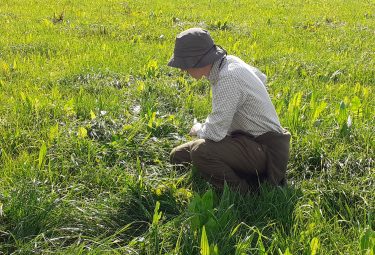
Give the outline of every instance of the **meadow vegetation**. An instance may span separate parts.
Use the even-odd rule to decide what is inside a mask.
[[[97,0],[88,1],[2,0],[0,4],[0,254],[284,254],[375,254],[375,179],[374,156],[375,103],[374,96],[375,74],[375,2],[370,0],[357,1],[325,0],[308,1],[252,0],[153,1]],[[169,153],[173,147],[192,138],[187,135],[195,117],[202,122],[210,111],[210,89],[207,81],[196,81],[165,65],[172,54],[175,35],[190,27],[206,27],[218,44],[268,75],[268,89],[284,127],[292,133],[291,158],[288,167],[288,187],[274,188],[263,185],[259,193],[242,196],[228,189],[217,191],[199,177],[193,167],[179,172],[168,163]]]

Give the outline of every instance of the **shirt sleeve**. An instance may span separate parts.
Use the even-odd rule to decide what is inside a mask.
[[[197,137],[205,139],[209,139],[217,142],[221,140],[226,136],[229,129],[232,123],[233,117],[236,112],[241,99],[240,82],[235,78],[231,76],[225,76],[218,80],[217,84],[213,85],[212,90],[212,111],[207,118],[201,129],[197,133]]]

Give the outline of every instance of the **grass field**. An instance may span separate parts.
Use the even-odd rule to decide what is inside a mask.
[[[180,1],[70,0],[0,0],[0,254],[280,254],[375,254],[375,169],[374,165],[375,125],[375,2],[371,0],[318,0],[314,1],[250,0],[233,1],[225,0]],[[243,197],[226,189],[222,192],[215,191],[193,171],[179,172],[168,163],[169,153],[173,147],[190,139],[187,134],[195,118],[202,121],[210,111],[210,92],[208,81],[196,81],[165,65],[173,52],[174,37],[185,29],[198,26],[208,29],[218,44],[266,73],[268,77],[268,89],[284,127],[292,133],[291,158],[288,167],[288,188],[272,188],[263,185],[261,193]]]

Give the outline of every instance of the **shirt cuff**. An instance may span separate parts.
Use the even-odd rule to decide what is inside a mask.
[[[202,129],[197,130],[197,134],[196,132],[198,138],[200,138],[200,139],[204,138],[204,136],[205,124],[203,124],[201,128]]]

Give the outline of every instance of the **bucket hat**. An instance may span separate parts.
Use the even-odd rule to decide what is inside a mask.
[[[215,44],[208,31],[204,30],[200,28],[191,28],[184,31],[177,35],[175,42],[174,53],[168,64],[168,66],[184,69],[190,68],[194,67],[195,68],[203,67],[213,63],[217,60],[221,59],[227,53],[224,49],[219,46]]]

